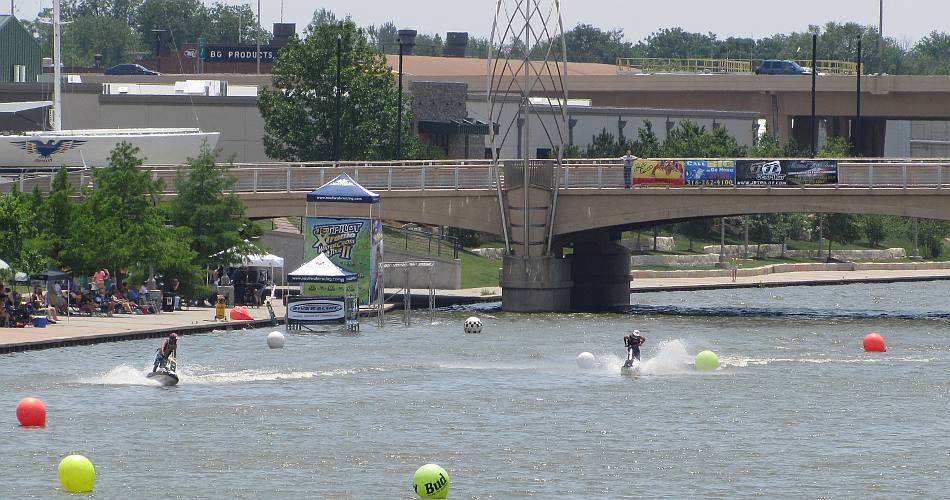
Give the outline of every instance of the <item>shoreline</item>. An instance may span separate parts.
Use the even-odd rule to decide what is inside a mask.
[[[266,307],[248,308],[254,320],[213,322],[214,308],[191,308],[187,310],[148,315],[116,314],[112,316],[60,316],[60,322],[43,327],[0,328],[0,354],[78,345],[162,337],[174,331],[181,335],[204,333],[217,330],[229,332],[272,325],[273,321]],[[630,286],[630,293],[637,293],[801,286],[821,286],[872,283],[916,282],[950,280],[950,262],[938,268],[901,268],[896,266],[929,267],[930,263],[895,264],[885,269],[798,271],[775,271],[765,272],[760,268],[747,269],[748,275],[740,275],[733,281],[730,270],[700,271],[651,271],[655,273],[687,273],[676,277],[663,276],[634,278]],[[501,290],[498,286],[455,290],[436,290],[437,307],[501,301]],[[274,301],[273,306],[277,324],[283,324],[284,307],[280,301]],[[413,303],[428,304],[428,293],[412,293]],[[725,273],[719,276],[687,275],[710,272]],[[758,269],[762,274],[751,274]],[[400,314],[395,309],[389,314]],[[873,267],[886,266],[879,263]]]

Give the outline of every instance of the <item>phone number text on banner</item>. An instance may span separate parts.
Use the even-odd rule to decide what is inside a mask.
[[[691,186],[733,186],[735,182],[736,168],[736,162],[733,160],[685,160],[685,184]]]

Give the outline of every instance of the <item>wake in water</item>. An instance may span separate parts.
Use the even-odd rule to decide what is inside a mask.
[[[202,367],[193,367],[189,370],[180,370],[178,373],[181,378],[181,384],[222,384],[241,383],[262,381],[297,380],[321,377],[329,377],[350,375],[360,373],[386,371],[381,367],[366,367],[355,369],[338,369],[319,371],[278,371],[261,369],[255,370],[244,370],[233,372],[209,373],[202,373]],[[146,377],[151,368],[138,369],[126,364],[121,364],[100,375],[80,378],[78,383],[96,385],[123,385],[160,386],[157,382]]]
[[[950,320],[950,313],[935,311],[898,311],[829,309],[815,308],[783,308],[730,306],[714,307],[637,304],[624,309],[629,314],[642,314],[688,316],[721,317],[789,317],[840,318],[863,319],[897,319],[920,320]]]
[[[641,375],[673,375],[684,374],[693,372],[692,362],[693,358],[689,353],[685,342],[680,339],[675,339],[658,342],[656,352],[651,356],[647,355],[650,350],[645,349],[641,357]],[[610,353],[596,355],[596,366],[594,371],[605,374],[618,375],[626,357]]]

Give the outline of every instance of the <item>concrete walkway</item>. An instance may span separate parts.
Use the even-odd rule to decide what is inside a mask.
[[[950,269],[924,269],[912,270],[899,270],[819,271],[777,273],[754,276],[739,276],[734,280],[730,277],[694,277],[672,278],[638,278],[631,282],[631,292],[677,291],[710,289],[768,287],[828,285],[856,283],[880,283],[914,281],[950,280]]]
[[[145,315],[116,314],[112,316],[60,316],[60,321],[56,324],[50,324],[44,328],[35,328],[31,326],[23,328],[0,328],[0,353],[60,346],[95,343],[107,341],[124,340],[165,336],[172,332],[183,334],[204,332],[214,330],[242,329],[248,327],[264,326],[272,323],[266,306],[247,308],[254,321],[235,321],[217,322],[213,320],[214,308],[192,308],[188,310]],[[284,316],[284,306],[278,301],[272,304],[278,320]]]

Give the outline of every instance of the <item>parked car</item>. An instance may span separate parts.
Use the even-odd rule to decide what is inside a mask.
[[[811,68],[802,67],[793,61],[787,60],[768,59],[763,61],[761,65],[754,70],[755,74],[777,75],[812,74]]]
[[[138,64],[127,63],[125,64],[119,64],[106,69],[104,73],[106,75],[160,75],[161,73],[148,69]]]

